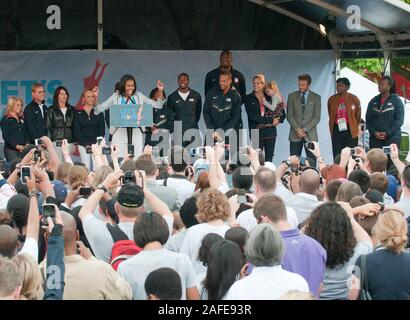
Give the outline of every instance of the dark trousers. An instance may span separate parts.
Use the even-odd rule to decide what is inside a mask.
[[[259,144],[259,148],[264,151],[265,157],[265,161],[272,162],[272,161],[274,154],[275,147],[276,141],[276,137],[272,138],[266,139],[260,139]]]
[[[347,130],[343,131],[339,131],[338,125],[334,125],[332,137],[332,142],[333,158],[335,159],[337,155],[341,154],[342,149],[346,147],[348,147],[353,148],[358,146],[358,138],[352,138],[349,126]]]
[[[306,141],[305,140],[301,140],[303,141],[295,142],[290,141],[290,156],[295,155],[299,157],[301,156],[302,151],[303,147],[305,149],[306,157],[310,159],[308,159],[310,166],[315,167],[316,167],[316,159],[315,157],[304,145]]]
[[[17,158],[21,158],[21,153],[19,151],[11,149],[5,147],[4,150],[4,155],[6,159],[7,162],[11,162],[15,159]]]

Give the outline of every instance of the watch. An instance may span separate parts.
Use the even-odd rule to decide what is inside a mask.
[[[291,161],[289,160],[285,160],[281,162],[284,163],[289,167],[291,167]]]
[[[108,192],[107,188],[103,185],[103,183],[99,184],[97,187],[97,189],[102,190],[106,193]]]
[[[39,197],[39,192],[36,190],[34,190],[30,192],[29,196],[30,198],[34,196],[35,197],[38,199]]]

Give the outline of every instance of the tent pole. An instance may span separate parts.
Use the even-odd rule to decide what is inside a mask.
[[[102,51],[103,49],[103,0],[98,0],[97,3],[97,15],[98,13],[97,22],[97,37],[98,51]]]

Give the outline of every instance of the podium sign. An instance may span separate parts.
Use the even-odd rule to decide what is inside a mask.
[[[109,109],[110,117],[110,127],[120,127],[124,128],[129,127],[140,127],[145,126],[149,127],[153,125],[153,107],[148,104],[120,104],[116,105],[112,105]]]

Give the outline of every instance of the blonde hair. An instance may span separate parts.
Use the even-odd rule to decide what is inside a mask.
[[[266,84],[266,80],[264,75],[262,74],[259,74],[255,75],[252,79],[252,81],[259,80],[265,85]]]
[[[113,172],[113,170],[111,167],[107,166],[101,166],[97,168],[94,173],[92,185],[93,187],[97,188],[97,186],[103,182],[107,176],[109,174]]]
[[[272,81],[267,82],[265,86],[265,90],[267,89],[271,89],[274,93],[280,95],[280,92],[278,86],[275,81],[272,80]]]
[[[215,189],[206,189],[199,195],[197,203],[198,213],[196,218],[200,223],[204,223],[219,219],[221,219],[224,221],[228,220],[230,216],[230,207],[229,202],[227,197],[219,191]]]
[[[389,209],[379,216],[378,220],[376,224],[373,229],[373,233],[377,238],[382,246],[398,254],[404,250],[407,244],[407,237],[408,227],[407,222],[402,213],[397,210]]]
[[[42,293],[42,278],[41,273],[36,260],[32,256],[23,253],[18,255],[13,258],[19,269],[22,279],[22,286],[20,294],[20,299],[34,300],[39,299]]]
[[[5,114],[6,115],[8,115],[12,110],[17,102],[21,102],[22,108],[23,106],[23,100],[19,97],[13,96],[8,98]]]
[[[70,163],[63,163],[58,166],[57,171],[56,179],[64,183],[64,184],[68,184],[68,176],[69,170],[74,166]]]
[[[81,186],[85,186],[88,177],[88,173],[87,169],[82,166],[78,165],[75,165],[70,168],[68,172],[68,180],[70,187],[74,190]]]
[[[292,290],[287,292],[278,299],[283,300],[316,300],[316,298],[312,293],[308,292],[304,292],[296,290]]]

